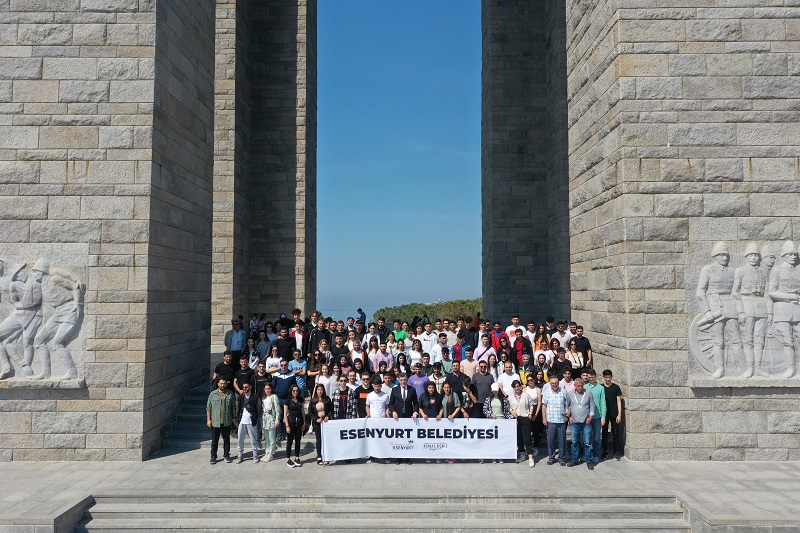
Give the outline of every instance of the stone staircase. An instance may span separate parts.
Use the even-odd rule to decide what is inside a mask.
[[[598,532],[687,533],[691,530],[675,497],[666,495],[580,496],[577,501],[573,495],[534,497],[472,496],[428,497],[362,496],[357,501],[341,496],[274,496],[244,499],[236,495],[150,495],[97,495],[75,531],[93,533],[171,531],[276,531],[311,532],[367,530],[372,533],[485,531],[506,532],[532,530]]]
[[[206,383],[189,391],[187,395],[175,422],[167,433],[162,448],[177,452],[205,448],[210,448],[211,444],[210,430],[206,427],[206,404],[210,390],[210,384]],[[236,455],[236,433],[235,429],[231,432],[232,456]],[[219,458],[222,459],[222,439],[220,438]]]

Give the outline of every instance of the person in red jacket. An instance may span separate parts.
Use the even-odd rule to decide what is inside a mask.
[[[503,336],[508,340],[510,345],[510,340],[507,334],[502,329],[502,325],[500,321],[495,321],[493,324],[493,329],[490,334],[491,344],[495,351],[498,352],[500,347],[500,340]]]

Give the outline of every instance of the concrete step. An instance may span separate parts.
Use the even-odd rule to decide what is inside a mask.
[[[181,420],[180,418],[175,422],[172,425],[169,432],[186,433],[210,433],[210,429],[206,425],[206,420],[204,416],[195,416],[195,418],[191,420]]]
[[[185,440],[168,438],[163,441],[163,448],[175,450],[186,450],[207,449],[211,449],[211,441],[209,440],[189,439]],[[233,437],[231,441],[232,456],[236,456],[236,444],[238,441]],[[220,459],[222,452],[222,443],[220,439],[219,449]]]
[[[177,440],[211,440],[211,430],[204,426],[200,426],[192,429],[188,428],[179,430],[171,429],[166,433],[166,438]],[[237,429],[233,427],[230,437],[235,440],[237,437]],[[222,437],[220,437],[220,444],[222,441]]]
[[[188,392],[187,396],[191,398],[200,398],[204,400],[208,398],[211,391],[210,382],[209,384],[205,384],[194,388],[189,391]]]
[[[474,504],[455,506],[447,506],[439,504],[420,504],[414,506],[414,512],[428,519],[441,519],[462,520],[466,519],[499,520],[547,519],[556,516],[563,520],[572,521],[586,519],[586,510],[571,504],[542,504],[534,501],[532,504],[506,507],[495,504]],[[137,515],[147,519],[194,519],[198,514],[207,513],[218,519],[236,520],[242,515],[231,502],[147,504],[144,508],[140,503],[100,503],[86,511],[86,518],[99,519],[134,519]],[[255,503],[247,505],[248,511],[263,519],[276,519],[300,512],[305,519],[316,518],[321,521],[332,517],[335,521],[351,519],[353,513],[353,505],[312,505],[298,502],[289,504]],[[682,520],[683,510],[672,503],[643,506],[610,505],[592,510],[592,517],[597,520],[618,519],[663,519]],[[397,506],[388,505],[371,509],[369,515],[378,522],[390,520],[405,511]]]
[[[404,532],[414,533],[431,532],[454,533],[462,531],[494,533],[517,533],[522,530],[535,531],[578,531],[589,533],[604,533],[633,531],[644,533],[690,533],[691,529],[684,520],[638,519],[610,519],[600,523],[595,519],[565,520],[558,517],[532,521],[517,519],[499,519],[495,520],[469,519],[454,521],[450,519],[434,519],[410,513],[389,522],[366,518],[339,522],[302,516],[266,520],[261,517],[249,517],[244,510],[236,519],[223,519],[203,516],[185,520],[177,519],[132,519],[128,520],[98,519],[81,522],[75,532],[110,533],[121,531],[131,533],[159,531],[191,531],[196,532],[229,531],[279,531],[293,533],[323,533],[327,531],[350,531],[358,529],[373,533]]]
[[[205,410],[190,411],[186,411],[184,407],[177,416],[177,421],[183,421],[190,422],[196,425],[205,426],[206,419],[206,415]]]
[[[359,497],[362,506],[372,508],[394,508],[407,512],[409,506],[432,505],[452,505],[487,506],[492,507],[503,506],[510,510],[517,506],[524,505],[529,508],[534,505],[550,506],[565,505],[574,505],[574,495],[566,493],[562,495],[538,495],[534,498],[527,495],[519,496],[483,496],[467,495],[441,496],[394,496],[390,499],[383,495],[364,495]],[[125,490],[107,491],[94,496],[95,503],[91,508],[106,504],[171,505],[219,504],[225,506],[242,502],[241,496],[236,494],[208,494],[204,492],[192,492],[190,488],[178,494],[154,494],[150,491]],[[617,494],[612,496],[594,493],[584,490],[583,497],[591,501],[593,507],[614,506],[620,508],[637,509],[666,508],[682,509],[678,503],[675,496],[661,493],[635,493]],[[311,508],[316,506],[337,507],[343,503],[340,495],[314,495],[305,496],[276,494],[269,497],[269,506],[283,506],[300,505],[306,508]]]
[[[630,531],[641,533],[690,533],[690,528],[683,518],[683,510],[673,495],[656,494],[595,495],[583,492],[581,498],[592,503],[590,516],[580,503],[576,505],[574,495],[506,496],[391,497],[374,495],[359,498],[359,509],[370,509],[368,516],[354,511],[352,504],[343,503],[340,496],[274,496],[266,503],[261,500],[246,503],[246,511],[242,511],[242,496],[234,494],[210,496],[206,493],[155,494],[141,491],[113,491],[95,496],[95,503],[85,510],[83,520],[75,531],[98,533],[121,531],[127,533],[161,531],[265,531],[310,532],[367,530],[379,533],[468,532],[575,531],[594,533],[620,533]]]

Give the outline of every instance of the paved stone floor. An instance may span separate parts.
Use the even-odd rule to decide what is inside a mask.
[[[643,492],[675,493],[709,518],[727,519],[744,516],[753,519],[793,521],[800,526],[800,462],[655,462],[605,461],[591,472],[583,465],[573,468],[550,466],[541,461],[532,470],[527,464],[457,463],[397,465],[357,461],[352,464],[315,465],[311,440],[304,438],[304,467],[289,469],[283,460],[257,464],[248,459],[242,465],[221,463],[209,465],[207,449],[169,454],[163,452],[150,460],[139,463],[105,462],[18,462],[0,463],[0,527],[20,522],[22,516],[27,523],[53,524],[51,519],[87,496],[106,492],[202,492],[207,489],[236,491],[240,486],[262,486],[263,494],[278,493],[292,495],[333,494],[341,486],[354,486],[369,479],[370,492],[387,494],[518,495],[521,489],[532,494],[574,495],[577,490],[591,494],[606,490],[624,494]]]

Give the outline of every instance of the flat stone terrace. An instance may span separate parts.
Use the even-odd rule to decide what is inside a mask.
[[[0,478],[3,490],[0,496],[0,532],[40,532],[72,530],[68,523],[81,513],[93,494],[132,492],[171,495],[208,491],[234,494],[243,487],[260,487],[261,495],[335,495],[340,488],[360,486],[373,495],[468,495],[517,496],[522,494],[572,497],[576,494],[674,494],[687,510],[694,531],[753,531],[757,523],[768,527],[757,531],[800,531],[800,462],[657,462],[605,461],[592,472],[583,465],[572,468],[547,465],[537,457],[537,466],[531,470],[526,464],[457,463],[397,465],[355,463],[320,466],[315,464],[311,435],[303,440],[304,466],[298,469],[289,469],[283,460],[257,464],[248,458],[243,464],[209,464],[208,449],[170,454],[168,449],[148,461],[132,463],[116,462],[20,462],[0,463]],[[592,512],[590,500],[586,510]]]

